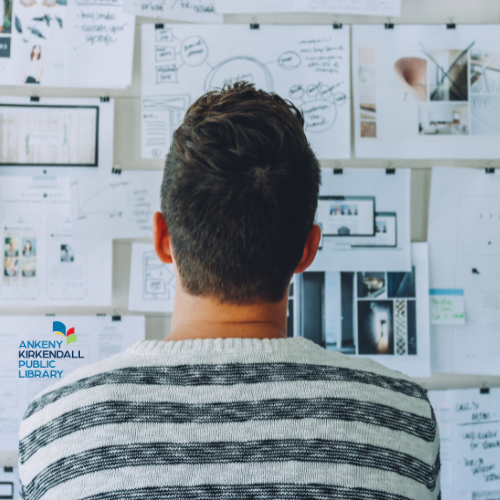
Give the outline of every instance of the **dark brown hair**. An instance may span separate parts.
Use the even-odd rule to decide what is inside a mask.
[[[168,226],[174,257],[178,267],[182,287],[191,295],[212,297],[224,303],[244,304],[280,301],[285,295],[291,278],[302,256],[306,240],[314,221],[320,181],[320,166],[305,136],[303,114],[294,105],[275,94],[256,89],[251,83],[239,82],[202,96],[189,108],[182,124],[175,132],[166,163],[161,193],[162,212]]]
[[[37,57],[37,60],[40,60],[41,56],[41,46],[39,45],[34,45],[32,50],[30,60],[33,60],[35,54],[34,54],[36,46],[37,48],[38,46],[40,50]]]

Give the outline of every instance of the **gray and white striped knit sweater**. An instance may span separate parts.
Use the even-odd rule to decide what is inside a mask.
[[[434,414],[422,387],[412,380],[373,361],[330,352],[303,338],[269,340],[243,339],[209,339],[177,342],[139,341],[123,353],[79,369],[37,396],[27,409],[20,430],[19,456],[21,487],[23,500],[171,500],[328,500],[437,500],[440,496],[439,436]]]

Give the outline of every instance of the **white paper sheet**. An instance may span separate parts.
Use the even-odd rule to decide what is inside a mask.
[[[401,0],[254,0],[250,1],[246,0],[218,0],[217,9],[222,13],[265,13],[270,12],[274,13],[287,12],[308,12],[306,11],[344,14],[372,15],[385,16],[400,16],[401,4]]]
[[[430,289],[430,310],[431,324],[438,325],[442,325],[465,324],[465,305],[464,301],[463,290],[455,289]]]
[[[68,33],[66,24],[68,7],[66,3],[49,0],[40,3],[34,0],[13,0],[12,9],[12,33],[8,43],[10,47],[10,54],[5,53],[0,61],[0,85],[27,85],[36,89],[39,85],[54,86],[65,86],[67,76],[66,65],[67,48],[65,43]]]
[[[76,169],[81,175],[84,171],[94,171],[98,169],[111,170],[113,163],[114,99],[104,102],[97,98],[41,98],[39,102],[32,102],[29,97],[15,97],[1,96],[0,101],[0,174],[13,175],[73,175]]]
[[[135,19],[133,15],[122,13],[121,0],[71,0],[60,2],[53,0],[40,1],[30,0],[13,0],[12,33],[11,37],[0,37],[0,85],[26,85],[35,89],[40,86],[52,86],[122,88],[131,84],[132,63],[135,27]]]
[[[217,0],[123,0],[123,11],[139,16],[152,17],[159,19],[184,21],[189,22],[212,23],[223,23],[223,15],[218,13]]]
[[[316,222],[322,226],[323,232],[322,241],[316,257],[310,268],[311,271],[411,271],[410,234],[410,193],[411,173],[410,169],[397,169],[395,174],[386,174],[386,169],[344,169],[341,174],[334,174],[329,170],[323,170],[320,197]],[[348,235],[361,231],[366,222],[357,222],[367,217],[368,211],[363,215],[362,208],[369,203],[374,205],[375,220],[370,227],[374,236],[357,235],[353,236]],[[333,233],[336,227],[337,236],[326,236]],[[366,227],[362,233],[366,234]]]
[[[18,467],[0,467],[0,499],[6,499],[19,500],[19,471]]]
[[[132,248],[131,271],[129,293],[129,310],[134,311],[157,312],[172,312],[174,304],[175,284],[175,278],[172,265],[168,265],[161,262],[156,255],[153,244],[145,243],[133,243]]]
[[[430,366],[429,304],[428,295],[428,249],[426,243],[412,243],[412,270],[408,272],[307,272],[296,276],[290,294],[290,317],[293,313],[293,320],[288,323],[288,335],[303,336],[331,350],[345,354],[366,356],[388,367],[412,376],[426,377],[431,375]]]
[[[71,181],[71,210],[74,235],[82,238],[136,238],[152,236],[152,218],[154,213],[160,209],[160,189],[163,175],[163,171],[124,171],[120,174],[107,173],[94,176],[88,176]]]
[[[165,25],[163,29],[156,29],[154,25],[142,25],[142,158],[161,158],[167,154],[172,134],[181,123],[186,110],[199,97],[207,91],[238,80],[246,80],[255,83],[256,87],[275,92],[292,101],[304,111],[308,138],[318,158],[348,158],[350,154],[350,120],[349,97],[350,80],[349,63],[349,26],[336,31],[330,26],[281,26],[261,25],[259,29],[252,29],[247,25],[204,26],[200,25]]]
[[[123,351],[134,343],[145,338],[145,316],[50,316],[3,316],[0,325],[0,389],[0,450],[17,450],[19,426],[23,415],[28,405],[35,396],[79,367],[102,360]],[[69,351],[71,357],[59,358],[27,358],[26,350],[52,350]],[[54,333],[53,321],[63,322],[67,333],[70,328],[75,328],[76,341],[67,343],[68,338]],[[60,342],[44,348],[42,344],[33,349],[28,346],[27,341],[55,341]],[[43,366],[35,365],[42,362]],[[22,346],[24,340],[26,347]]]
[[[358,158],[480,158],[488,159],[500,157],[500,123],[497,118],[500,108],[499,54],[494,49],[500,42],[498,25],[460,25],[453,29],[446,29],[446,25],[396,25],[394,29],[386,29],[381,25],[355,25],[353,29],[353,47],[352,51],[355,137],[355,153]]]
[[[487,174],[484,169],[434,168],[432,176],[428,237],[430,253],[431,288],[446,289],[464,289],[465,311],[466,324],[451,326],[432,326],[432,370],[438,372],[500,375],[500,353],[497,346],[500,333],[500,236],[499,228],[500,212],[500,172]]]
[[[131,85],[135,26],[135,16],[122,12],[121,0],[68,0],[68,30],[67,85],[81,87],[119,88]]]
[[[435,412],[439,427],[441,442],[440,456],[441,460],[441,487],[443,500],[494,500],[499,498],[500,486],[500,389],[494,388],[482,392],[478,389],[438,391],[429,391],[428,396]]]
[[[43,179],[32,177],[2,177],[0,184],[0,239],[2,246],[2,253],[0,289],[0,305],[25,305],[42,306],[59,305],[104,306],[111,305],[112,283],[112,243],[110,238],[100,239],[96,235],[88,240],[76,238],[73,234],[70,213],[69,177]]]

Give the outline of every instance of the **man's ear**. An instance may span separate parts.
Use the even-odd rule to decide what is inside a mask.
[[[297,267],[294,273],[300,273],[304,271],[311,265],[315,258],[321,238],[321,229],[318,225],[314,224],[307,238],[302,258]]]
[[[155,251],[159,259],[164,263],[171,264],[173,260],[170,243],[170,239],[167,225],[162,214],[160,212],[156,212],[153,217],[153,239]]]

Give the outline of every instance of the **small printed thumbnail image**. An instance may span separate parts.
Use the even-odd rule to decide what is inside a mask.
[[[340,215],[341,216],[358,216],[358,205],[335,204],[330,205],[329,215],[332,216]]]
[[[387,222],[385,221],[380,220],[376,220],[375,233],[378,234],[386,234],[388,230],[387,227]]]
[[[472,135],[476,135],[491,136],[500,135],[500,53],[476,49],[470,50],[470,64],[471,68],[470,72],[471,104],[471,131]]]
[[[17,277],[19,274],[19,239],[15,237],[4,237],[4,254],[3,269],[3,273],[5,277]]]
[[[428,67],[429,97],[431,101],[469,101],[468,82],[468,65],[469,52],[467,48],[463,49],[447,50],[436,50],[424,51],[429,60]]]
[[[22,258],[21,269],[23,277],[36,277],[36,238],[22,238]]]
[[[299,308],[300,313],[293,327],[297,329],[296,335],[309,339],[327,349],[346,354],[375,355],[417,355],[415,279],[415,268],[412,272],[404,273],[362,272],[306,272],[295,282],[294,306]]]
[[[470,135],[469,103],[449,102],[424,102],[418,104],[419,130],[419,135]]]
[[[75,257],[74,252],[74,251],[71,245],[67,244],[61,244],[60,247],[60,262],[74,262]]]
[[[360,47],[358,50],[358,88],[360,107],[359,111],[360,115],[361,137],[372,138],[376,138],[376,80],[375,51],[374,47]]]
[[[470,88],[471,94],[500,94],[500,52],[494,52],[473,47],[470,51]]]

